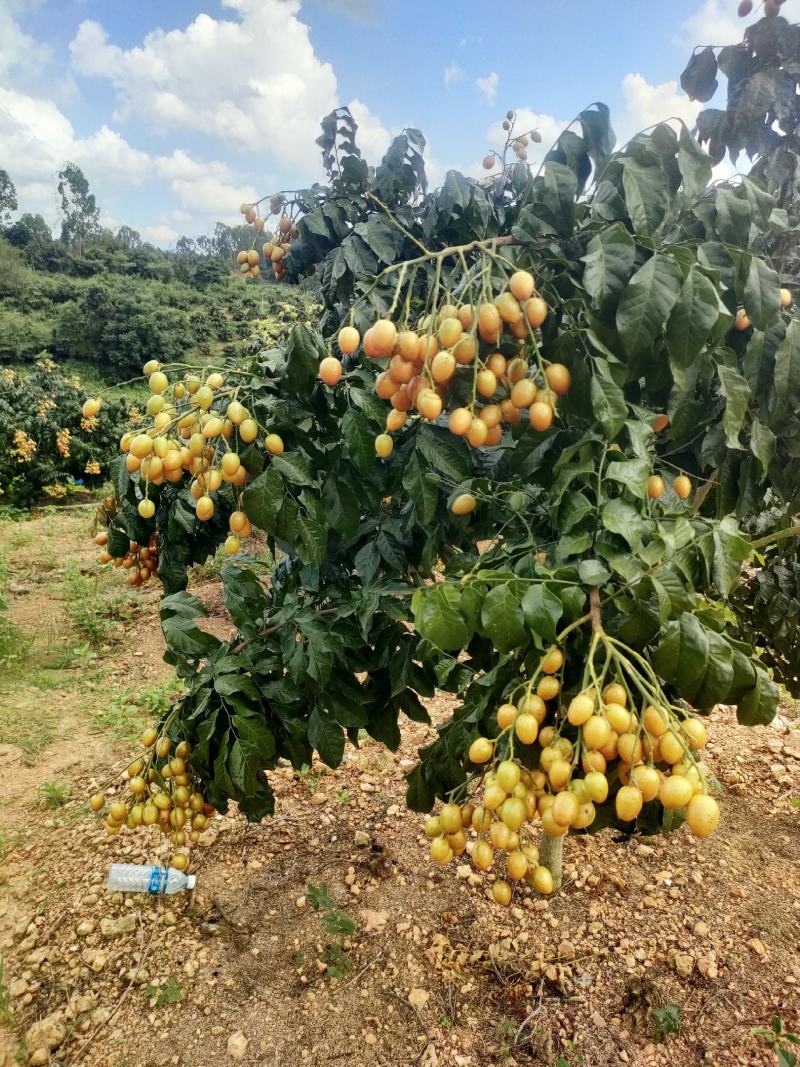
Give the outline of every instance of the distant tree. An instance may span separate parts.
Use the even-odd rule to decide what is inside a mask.
[[[123,249],[130,250],[140,248],[142,243],[140,233],[125,224],[119,228],[116,235],[116,239]]]
[[[68,162],[59,173],[58,191],[61,198],[61,209],[64,217],[62,222],[61,239],[75,253],[82,255],[89,239],[100,236],[99,211],[95,196],[90,191],[88,182],[80,167]]]
[[[51,230],[41,214],[34,214],[26,213],[7,228],[5,236],[9,243],[19,248],[25,248],[29,245],[34,244],[44,245],[52,240]]]
[[[193,259],[196,258],[198,251],[197,242],[192,238],[182,236],[177,240],[175,250],[177,256]]]
[[[10,221],[11,214],[17,211],[18,205],[15,187],[8,173],[4,169],[0,169],[0,225],[7,225]]]

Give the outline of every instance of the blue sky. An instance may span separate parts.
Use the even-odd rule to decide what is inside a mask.
[[[691,122],[699,109],[682,94],[676,81],[695,43],[725,44],[741,39],[743,24],[735,17],[736,0],[639,0],[627,3],[592,0],[507,0],[503,5],[423,0],[135,0],[0,0],[0,163],[17,183],[21,210],[39,211],[56,224],[55,174],[67,158],[82,165],[109,225],[133,224],[148,239],[169,248],[180,233],[197,235],[219,219],[233,222],[239,201],[283,187],[302,185],[321,177],[315,139],[319,117],[338,104],[350,104],[361,127],[360,141],[370,161],[377,161],[392,135],[410,124],[427,134],[431,181],[439,183],[450,166],[476,174],[483,154],[499,137],[497,126],[507,107],[518,109],[544,133],[543,152],[562,126],[589,102],[599,99],[611,105],[615,129],[622,137],[671,114]],[[800,0],[786,0],[784,14],[800,20]]]

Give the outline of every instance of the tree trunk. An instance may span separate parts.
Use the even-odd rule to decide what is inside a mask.
[[[553,879],[555,892],[561,889],[563,876],[562,867],[564,837],[551,838],[542,833],[539,852],[540,864],[550,870]]]

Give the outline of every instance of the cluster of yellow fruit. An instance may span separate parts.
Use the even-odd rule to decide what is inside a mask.
[[[147,546],[141,546],[135,541],[130,541],[128,551],[122,556],[114,557],[107,550],[109,536],[107,531],[100,531],[95,537],[95,543],[103,548],[97,560],[104,565],[110,563],[113,567],[124,569],[127,573],[127,581],[130,586],[136,587],[147,581],[157,572],[158,562],[157,536],[154,532],[150,538]]]
[[[189,763],[191,748],[186,741],[178,743],[173,752],[171,740],[152,726],[143,733],[141,742],[146,752],[130,764],[123,774],[125,793],[106,804],[106,798],[101,792],[92,795],[89,802],[92,812],[99,813],[107,808],[106,827],[110,835],[118,834],[124,826],[132,830],[145,826],[155,826],[168,836],[176,849],[169,863],[178,870],[187,870],[191,849],[198,843],[215,809],[205,801]]]
[[[476,804],[477,794],[466,805],[446,804],[439,814],[427,818],[424,831],[431,840],[431,857],[442,866],[469,849],[468,830],[478,834],[471,848],[471,862],[480,871],[490,871],[502,853],[504,869],[491,888],[495,900],[502,905],[510,903],[513,883],[526,880],[542,893],[553,892],[551,872],[539,864],[539,849],[524,840],[525,831],[538,824],[546,838],[555,839],[591,826],[615,785],[614,803],[617,819],[627,823],[637,818],[646,802],[657,800],[667,812],[685,809],[685,820],[693,833],[704,839],[718,826],[719,810],[716,802],[706,791],[704,776],[694,754],[706,744],[706,728],[700,719],[690,715],[680,720],[671,708],[646,703],[639,716],[630,706],[628,687],[618,680],[605,686],[600,693],[591,687],[575,695],[565,707],[547,706],[560,696],[564,656],[558,647],[545,654],[535,675],[516,702],[508,701],[497,709],[498,736],[475,738],[468,751],[473,765],[493,765],[480,776],[481,802]],[[514,757],[515,747],[526,755],[523,763]]]
[[[739,307],[735,318],[734,327],[735,330],[741,332],[748,330],[752,327],[752,323],[744,307]],[[791,291],[785,288],[781,288],[779,294],[779,306],[783,309],[789,308],[793,303],[793,297]]]
[[[350,356],[362,345],[366,357],[388,361],[388,365],[376,378],[375,392],[391,404],[384,433],[375,438],[376,453],[384,459],[394,447],[390,433],[401,429],[412,410],[431,422],[447,411],[450,432],[466,439],[474,448],[499,444],[504,426],[518,423],[526,412],[531,427],[541,432],[552,426],[557,398],[567,395],[571,386],[571,373],[563,364],[542,362],[534,335],[549,313],[546,302],[537,294],[532,273],[521,269],[511,275],[507,288],[492,301],[458,304],[447,303],[411,328],[398,329],[391,319],[380,319],[366,331],[363,340],[355,326],[344,326],[337,335],[340,352]],[[320,366],[320,376],[328,385],[335,385],[342,373],[331,356]],[[525,342],[529,340],[537,358],[532,366],[525,354]],[[507,355],[498,350],[502,340]]]
[[[18,429],[14,431],[13,447],[10,454],[15,457],[17,463],[22,463],[31,462],[33,455],[37,452],[38,448],[36,441],[29,436],[23,429]]]
[[[124,433],[119,444],[129,472],[138,473],[143,496],[138,505],[139,514],[147,520],[155,514],[155,504],[149,495],[149,487],[182,480],[187,475],[191,477],[190,490],[197,518],[202,521],[209,521],[215,514],[214,494],[226,482],[241,488],[248,482],[249,474],[239,455],[238,448],[256,441],[261,431],[260,426],[241,402],[236,399],[237,387],[227,387],[223,374],[212,372],[203,377],[189,372],[172,384],[157,361],[150,361],[142,368],[148,379],[151,394],[146,411],[152,422],[150,427]],[[231,556],[240,550],[241,540],[252,535],[252,526],[242,510],[232,512],[229,520],[230,534],[225,543],[225,551]],[[283,454],[284,444],[279,434],[267,433],[263,440],[264,449],[271,455]],[[99,398],[89,398],[83,405],[84,415],[96,414],[100,407]]]
[[[263,244],[262,251],[265,263],[270,264],[276,280],[281,280],[286,274],[283,259],[290,248],[291,242],[300,235],[290,216],[282,213],[271,237]],[[242,274],[247,277],[258,277],[261,273],[260,261],[261,257],[255,248],[239,251],[237,258]],[[255,227],[256,233],[264,230],[265,220],[258,215],[257,204],[244,203],[239,207],[247,222]],[[270,199],[270,213],[273,214],[281,211],[285,204],[283,197],[275,196]]]

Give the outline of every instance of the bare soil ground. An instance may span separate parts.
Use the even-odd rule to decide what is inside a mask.
[[[261,826],[249,826],[234,813],[212,820],[213,844],[198,855],[198,893],[156,900],[106,893],[103,884],[111,861],[164,861],[159,834],[110,837],[89,814],[84,799],[132,750],[121,737],[140,728],[144,707],[126,694],[168,684],[153,590],[125,602],[101,643],[85,654],[63,599],[64,575],[71,566],[93,573],[86,514],[0,525],[0,544],[9,568],[10,612],[27,637],[18,662],[0,675],[0,947],[4,962],[0,992],[0,1065],[18,1062],[111,1067],[336,1064],[367,1065],[601,1067],[608,1064],[734,1067],[775,1063],[773,1052],[750,1031],[780,1014],[789,1030],[800,1030],[800,818],[790,802],[800,795],[800,732],[790,710],[772,726],[747,731],[725,707],[710,716],[708,762],[723,788],[721,828],[708,842],[698,842],[683,828],[667,838],[617,841],[611,833],[569,839],[563,892],[547,900],[523,893],[504,911],[487,899],[487,881],[454,864],[442,872],[430,862],[419,817],[405,811],[403,775],[432,731],[408,722],[396,755],[371,742],[351,751],[337,773],[316,765],[300,776],[285,768],[273,774],[278,814]],[[347,937],[328,934],[310,887],[325,887],[335,907],[356,925]],[[202,582],[194,589],[211,608],[214,632],[225,632],[218,586]],[[47,784],[69,786],[62,803],[47,808]],[[447,697],[429,702],[435,721],[451,713]],[[61,669],[41,668],[55,648],[68,654]],[[97,604],[114,595],[104,578]]]

